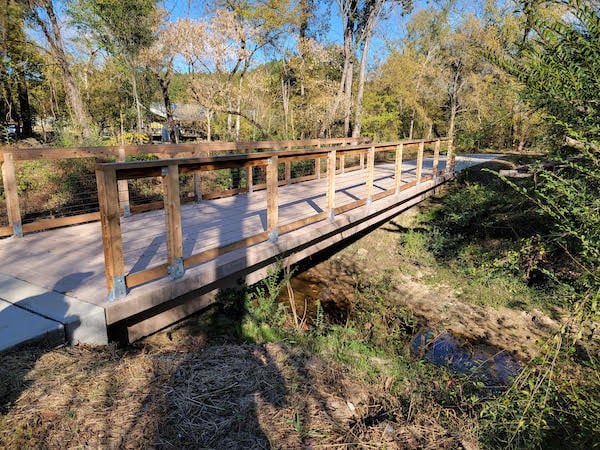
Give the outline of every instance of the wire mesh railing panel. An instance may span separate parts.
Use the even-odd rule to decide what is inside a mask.
[[[395,162],[396,156],[396,151],[395,149],[393,150],[389,150],[376,152],[374,160],[376,165],[381,164],[390,164]]]
[[[161,202],[160,208],[162,207],[163,197],[163,192],[162,181],[160,177],[150,177],[146,178],[140,178],[127,181],[129,196],[129,201],[133,210],[137,206],[147,206],[156,203]]]
[[[5,226],[9,225],[8,220],[8,216],[6,204],[6,195],[4,191],[4,183],[0,172],[0,226]]]
[[[16,177],[22,221],[25,224],[40,220],[67,217],[96,212],[99,210],[97,195],[97,189],[94,169],[96,162],[96,158],[85,158],[81,159],[68,159],[24,161],[15,164]]]
[[[294,179],[303,178],[315,175],[315,160],[311,159],[304,159],[306,160],[292,161],[291,164],[291,178]]]
[[[251,167],[253,184],[255,186],[262,185],[266,184],[266,166],[264,165],[258,165],[260,166],[255,166]]]
[[[344,158],[344,163],[345,169],[348,169],[357,168],[361,166],[361,156],[359,155],[346,155]],[[364,156],[363,159],[364,161]]]

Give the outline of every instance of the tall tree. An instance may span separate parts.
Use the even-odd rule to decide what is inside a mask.
[[[91,138],[91,123],[88,109],[82,99],[81,92],[73,73],[69,56],[65,48],[62,32],[62,27],[55,11],[55,6],[52,0],[24,0],[28,8],[29,17],[34,25],[37,26],[45,38],[48,45],[48,49],[50,53],[60,69],[66,96],[70,109],[71,117],[74,124],[76,124],[78,133],[83,140]]]
[[[142,107],[138,90],[136,58],[141,50],[150,46],[155,40],[154,32],[159,17],[154,0],[80,0],[71,6],[70,13],[75,24],[85,28],[93,35],[101,47],[115,57],[122,59],[130,73],[130,78],[137,119],[137,128],[140,133],[143,127]]]
[[[177,46],[180,39],[176,34],[178,29],[170,24],[163,26],[160,30],[156,32],[156,39],[151,46],[141,50],[139,57],[140,61],[148,68],[158,82],[165,109],[167,124],[172,143],[176,143],[178,139],[177,133],[174,132],[175,126],[173,106],[171,99],[170,88],[174,71],[174,60],[177,55]]]
[[[1,109],[4,121],[18,120],[23,127],[18,132],[20,137],[30,137],[33,133],[33,120],[29,97],[29,79],[34,75],[36,55],[32,52],[33,48],[27,40],[24,30],[25,13],[22,6],[13,0],[1,0],[0,5],[0,80],[2,84],[2,93],[3,103]],[[16,91],[16,100],[12,93]]]
[[[412,0],[337,0],[342,21],[343,37],[343,45],[342,49],[344,60],[337,97],[331,108],[330,114],[331,120],[322,124],[320,135],[324,135],[325,131],[341,105],[344,105],[344,134],[349,136],[352,107],[354,107],[355,121],[352,134],[358,136],[360,132],[362,116],[362,101],[364,94],[364,88],[367,64],[372,36],[379,22],[389,14],[391,10],[399,6],[404,10],[412,8]],[[358,87],[355,99],[352,98],[353,90],[354,64],[355,60],[360,60]]]

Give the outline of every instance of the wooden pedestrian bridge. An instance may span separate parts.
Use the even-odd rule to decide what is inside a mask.
[[[93,148],[0,148],[2,187],[0,193],[0,307],[0,350],[42,336],[51,341],[105,343],[108,339],[136,340],[209,305],[220,288],[253,283],[265,276],[268,268],[280,261],[292,265],[383,222],[423,200],[464,167],[493,159],[494,155],[454,156],[450,139],[440,138],[376,144],[365,139],[341,139],[99,147]],[[15,337],[14,327],[25,320],[19,328],[30,332]]]

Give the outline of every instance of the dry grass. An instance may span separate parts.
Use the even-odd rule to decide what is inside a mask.
[[[291,449],[312,448],[459,448],[462,437],[439,426],[434,414],[410,413],[406,400],[392,395],[382,386],[375,386],[351,379],[345,368],[283,344],[260,345],[233,343],[206,344],[206,340],[195,336],[183,336],[172,343],[162,335],[158,346],[156,341],[125,350],[79,346],[51,350],[29,349],[3,355],[0,375],[3,387],[0,400],[4,406],[0,420],[0,448],[239,448],[250,449],[273,448]]]

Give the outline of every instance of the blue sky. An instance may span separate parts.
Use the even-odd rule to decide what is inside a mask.
[[[371,46],[370,57],[371,63],[384,60],[388,54],[387,43],[392,42],[398,42],[403,36],[406,23],[410,15],[401,15],[401,8],[397,7],[389,18],[382,22],[375,34]],[[342,45],[342,27],[337,0],[330,1],[318,2],[318,16],[327,18],[327,31],[323,36],[319,36],[319,40],[325,43]],[[172,14],[173,19],[181,17],[188,17],[195,19],[206,16],[206,0],[163,0],[162,4],[164,8]],[[432,2],[425,0],[416,0],[413,11],[426,7]]]

